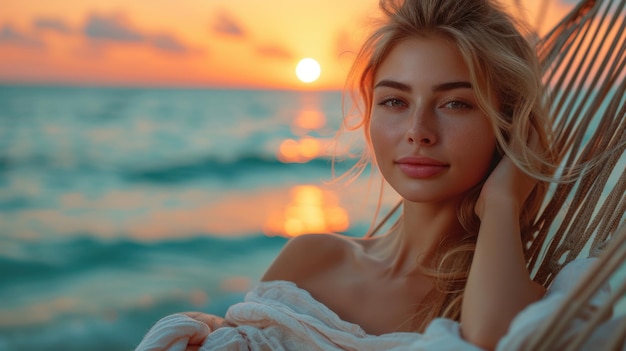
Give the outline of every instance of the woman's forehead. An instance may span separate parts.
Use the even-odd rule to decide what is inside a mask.
[[[457,45],[449,40],[436,36],[434,37],[419,37],[406,39],[396,44],[381,62],[374,75],[373,86],[377,85],[382,81],[397,82],[415,88],[422,85],[426,85],[434,87],[442,84],[458,82],[470,82],[470,75],[469,70]]]

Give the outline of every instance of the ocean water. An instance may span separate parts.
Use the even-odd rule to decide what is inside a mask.
[[[0,289],[0,350],[131,350],[155,321],[170,313],[193,310],[223,315],[228,306],[242,299],[244,294],[259,278],[290,236],[313,231],[333,231],[360,236],[368,228],[375,199],[364,205],[362,195],[370,192],[368,182],[357,181],[349,187],[332,183],[330,154],[347,155],[359,150],[358,137],[348,134],[338,138],[335,133],[341,124],[342,104],[340,92],[243,91],[68,87],[0,86]],[[351,162],[338,162],[337,170],[347,169]]]

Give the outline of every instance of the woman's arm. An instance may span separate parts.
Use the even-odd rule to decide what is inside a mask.
[[[545,291],[542,287],[531,280],[526,266],[521,239],[519,222],[521,209],[536,182],[518,169],[508,157],[504,157],[485,183],[476,206],[476,212],[481,221],[475,252],[465,291],[461,317],[461,330],[465,339],[483,348],[493,349],[501,337],[505,335],[513,318],[529,304],[540,299]]]

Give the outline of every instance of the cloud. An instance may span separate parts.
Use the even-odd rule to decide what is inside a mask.
[[[283,47],[275,45],[264,45],[257,47],[257,53],[262,56],[274,58],[284,59],[286,60],[291,59],[294,57],[293,53]]]
[[[19,46],[33,48],[42,48],[46,45],[36,36],[23,33],[17,30],[11,25],[5,24],[0,30],[0,44],[6,44]]]
[[[149,37],[149,41],[152,46],[162,51],[174,53],[179,53],[183,54],[185,53],[189,53],[193,51],[197,51],[190,48],[184,44],[178,39],[170,34],[165,33],[163,34],[159,34]]]
[[[236,37],[245,37],[246,33],[242,26],[227,12],[218,13],[212,28],[215,33]]]
[[[33,24],[36,29],[41,30],[47,30],[57,32],[63,34],[70,34],[71,30],[67,24],[60,19],[50,18],[39,18],[34,20]]]
[[[127,17],[121,14],[112,14],[108,15],[96,14],[90,14],[87,19],[83,31],[86,36],[97,43],[108,42],[112,43],[133,44],[145,45],[153,48],[159,51],[177,54],[185,54],[202,52],[201,50],[193,48],[187,45],[173,34],[163,32],[154,34],[137,29],[128,19]]]
[[[123,42],[141,42],[145,40],[144,36],[138,31],[130,26],[126,18],[120,15],[108,15],[90,14],[84,28],[84,34],[88,37],[93,39]]]

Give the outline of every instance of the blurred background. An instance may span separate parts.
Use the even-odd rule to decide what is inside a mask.
[[[308,1],[266,0],[157,1],[35,0],[4,0],[0,12],[0,350],[131,350],[159,318],[178,311],[194,310],[221,315],[253,286],[289,237],[312,232],[336,232],[357,236],[365,234],[374,219],[380,182],[365,174],[352,182],[334,181],[331,158],[337,156],[335,172],[339,175],[351,167],[362,147],[360,132],[335,134],[343,122],[342,85],[355,53],[377,14],[376,0]],[[510,1],[511,10],[541,35],[572,7],[572,1]],[[392,205],[396,198],[388,190],[383,197],[382,213]],[[311,58],[308,65],[298,65],[303,58]]]

